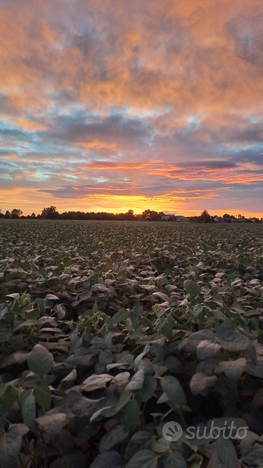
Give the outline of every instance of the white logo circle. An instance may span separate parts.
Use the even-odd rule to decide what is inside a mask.
[[[172,421],[167,423],[163,426],[162,431],[163,436],[166,440],[170,442],[179,440],[181,438],[182,434],[182,428],[180,424]]]

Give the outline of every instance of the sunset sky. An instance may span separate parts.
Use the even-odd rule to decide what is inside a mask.
[[[137,213],[147,209],[187,215],[198,214],[206,208],[210,214],[237,213],[263,216],[263,0],[131,0],[0,0],[0,207],[3,212],[19,207],[25,214],[40,213],[44,206],[55,205],[60,212],[69,210],[122,212],[132,209]]]

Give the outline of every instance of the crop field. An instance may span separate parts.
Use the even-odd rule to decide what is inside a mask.
[[[223,225],[137,222],[114,222],[2,220],[0,227],[0,468],[41,468],[122,468],[230,468],[263,467],[263,228],[262,224]],[[227,431],[233,420],[236,428],[247,428],[246,438],[214,436],[188,438],[187,428],[192,427],[204,433],[212,424]],[[162,427],[168,422],[176,422],[182,426],[182,435],[179,440],[166,440]]]

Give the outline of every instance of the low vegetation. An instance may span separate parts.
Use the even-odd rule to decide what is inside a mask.
[[[154,468],[219,468],[262,467],[263,451],[263,345],[263,229],[261,224],[230,225],[158,223],[41,221],[2,220],[0,224],[0,340],[1,366],[0,389],[0,468],[29,467]],[[193,426],[204,428],[211,424],[212,419],[220,428],[224,420],[234,421],[237,427],[249,426],[247,437],[242,440],[188,440],[185,436],[186,427]],[[169,421],[179,422],[184,430],[182,438],[175,442],[167,442],[162,436],[162,426]]]

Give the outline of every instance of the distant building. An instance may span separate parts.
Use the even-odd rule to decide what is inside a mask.
[[[161,221],[165,221],[180,222],[189,222],[189,219],[183,216],[167,215],[162,215],[161,217]]]
[[[223,223],[224,221],[225,220],[221,217],[217,217],[217,216],[213,218],[214,222],[219,223]]]
[[[176,216],[176,221],[179,222],[189,222],[189,218],[182,216]]]

